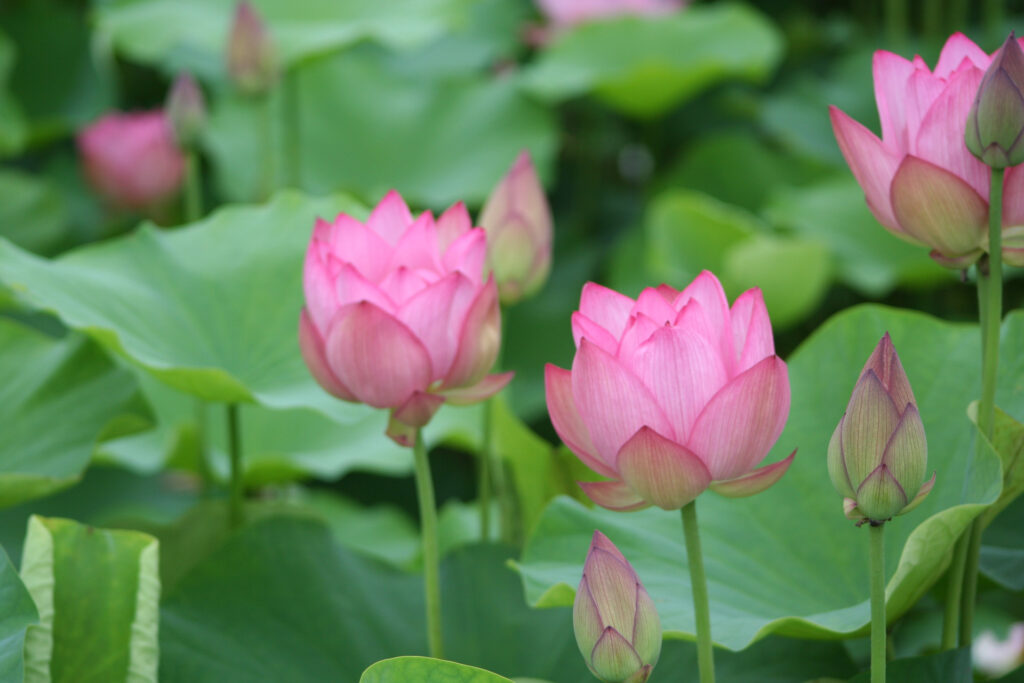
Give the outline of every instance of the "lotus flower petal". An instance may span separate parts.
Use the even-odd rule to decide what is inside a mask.
[[[615,291],[594,283],[588,282],[584,286],[582,291],[579,312],[607,330],[614,338],[620,338],[630,317],[630,313],[635,302],[631,299]]]
[[[333,395],[343,400],[352,401],[358,400],[352,392],[338,379],[330,368],[325,355],[324,343],[307,310],[303,309],[300,315],[299,334],[299,342],[303,358],[317,382],[327,391]]]
[[[693,500],[707,488],[712,479],[711,474],[700,458],[679,444],[667,439],[648,427],[643,427],[624,444],[617,455],[617,467],[626,484],[646,501],[668,510],[680,509]]]
[[[572,395],[571,372],[548,363],[545,368],[545,377],[546,399],[551,421],[559,437],[586,465],[599,474],[611,478],[617,478],[617,472],[599,458],[595,447],[575,405]]]
[[[501,342],[500,311],[496,285],[491,277],[479,292],[468,308],[460,329],[456,354],[442,385],[444,389],[473,385],[480,381],[494,364]]]
[[[366,223],[367,227],[392,246],[396,245],[408,227],[414,220],[408,207],[400,195],[394,190],[390,190],[372,211]]]
[[[483,401],[493,396],[502,390],[514,377],[514,372],[487,375],[475,384],[471,386],[445,390],[441,393],[451,405],[469,405]]]
[[[783,460],[759,468],[736,478],[711,482],[710,487],[714,492],[727,497],[744,497],[756,494],[761,492],[778,482],[787,471],[795,456],[795,449],[788,457]]]
[[[595,503],[607,509],[621,511],[629,511],[641,509],[651,505],[644,500],[627,485],[622,481],[590,482],[581,481],[577,482],[587,496]]]

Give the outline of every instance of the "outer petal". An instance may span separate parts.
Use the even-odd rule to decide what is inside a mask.
[[[608,626],[590,654],[590,661],[591,667],[601,680],[610,681],[626,681],[643,667],[643,663],[630,643],[615,629]]]
[[[592,547],[588,553],[584,567],[584,575],[591,594],[601,616],[602,626],[610,626],[622,632],[632,635],[636,603],[637,578],[629,563],[620,558],[621,554],[614,554],[599,548]]]
[[[796,449],[785,459],[757,469],[745,475],[732,479],[712,482],[709,487],[714,492],[727,497],[744,497],[756,494],[761,492],[778,482],[787,471],[795,456]]]
[[[579,481],[579,485],[587,496],[595,503],[607,509],[619,511],[629,511],[641,509],[649,506],[649,503],[644,500],[624,483],[620,481],[594,482]]]
[[[618,473],[599,458],[589,433],[577,409],[572,394],[572,381],[570,372],[549,363],[545,367],[545,386],[548,411],[555,431],[568,448],[574,452],[586,465],[599,474],[611,478],[618,479]]]
[[[493,396],[503,389],[511,380],[514,376],[514,371],[504,373],[487,375],[476,384],[468,387],[446,390],[441,393],[451,405],[469,405],[483,401]]]
[[[761,361],[725,385],[708,404],[695,423],[687,444],[688,449],[701,457],[715,479],[730,479],[745,473],[762,460],[779,436],[787,419],[790,403],[790,389],[786,365],[778,356],[771,356]]]
[[[874,90],[881,124],[883,141],[893,148],[907,150],[906,121],[907,84],[915,69],[913,63],[901,56],[884,50],[874,52],[873,61],[873,70]]]
[[[834,487],[843,496],[851,499],[855,497],[855,488],[861,482],[851,482],[847,468],[842,444],[843,426],[846,416],[844,415],[840,420],[830,439],[827,451],[827,466],[829,475]]]
[[[456,355],[442,385],[443,389],[457,388],[474,385],[484,377],[494,364],[500,347],[501,337],[501,322],[497,288],[491,276],[470,305],[460,328]]]
[[[712,476],[701,459],[680,445],[664,437],[647,427],[643,427],[621,447],[617,457],[619,471],[625,483],[645,500],[666,510],[677,510],[692,501],[709,486]]]
[[[917,409],[914,405],[910,405],[902,416],[885,449],[881,462],[887,466],[892,474],[901,485],[909,499],[914,497],[925,474],[927,462],[927,445],[924,427]]]
[[[406,402],[393,411],[393,419],[413,427],[419,428],[426,425],[445,401],[445,397],[435,394],[418,391],[415,391]]]
[[[978,249],[987,228],[988,205],[971,186],[957,176],[929,162],[910,155],[903,160],[892,181],[891,197],[894,214],[906,233],[946,255],[957,256]]]
[[[430,383],[433,373],[428,351],[406,326],[370,302],[359,302],[341,310],[327,337],[325,347],[328,364],[341,383],[363,402],[378,408],[401,406],[416,390],[425,391]]]
[[[572,314],[571,319],[572,331],[576,347],[579,348],[580,340],[584,337],[596,344],[610,354],[616,355],[618,349],[619,341],[610,334],[607,330],[577,311]]]
[[[306,304],[312,322],[321,330],[326,330],[338,308],[338,300],[334,281],[329,271],[325,258],[321,253],[321,244],[314,238],[310,244],[306,254],[303,272],[303,286]]]
[[[859,379],[853,391],[842,425],[841,443],[846,468],[851,485],[856,488],[880,465],[885,446],[895,429],[900,417],[898,410],[873,370],[868,369]]]
[[[670,422],[650,391],[637,377],[613,357],[584,338],[575,357],[572,369],[572,393],[575,404],[597,450],[596,456],[614,468],[618,451],[641,427],[648,426],[672,439],[676,435]]]
[[[910,383],[888,333],[886,332],[866,362],[862,372],[872,369],[890,396],[898,411],[903,412],[908,405],[916,403]]]
[[[873,521],[884,521],[890,519],[906,507],[909,501],[898,481],[894,478],[886,465],[882,464],[877,467],[862,483],[857,491],[857,507],[864,516]]]
[[[961,32],[956,32],[949,37],[943,47],[934,72],[935,77],[947,78],[962,65],[963,61],[966,59],[981,71],[986,71],[991,61],[991,57],[983,50]]]
[[[372,211],[367,221],[367,227],[391,245],[395,245],[407,228],[413,221],[412,215],[404,201],[398,192],[391,189]]]
[[[766,357],[775,355],[772,327],[761,290],[755,287],[743,293],[735,301],[730,312],[730,323],[734,349],[737,360],[733,374],[738,374],[748,369]]]
[[[592,282],[588,282],[583,286],[580,303],[579,312],[607,330],[616,339],[620,339],[625,329],[635,302],[631,299],[615,291]]]
[[[303,358],[312,375],[323,388],[331,394],[343,400],[350,401],[355,401],[359,400],[335,375],[329,367],[326,359],[323,341],[315,327],[305,307],[300,314],[299,333],[299,343]]]
[[[920,505],[923,501],[930,493],[934,486],[936,479],[936,473],[933,473],[932,477],[922,485],[915,496],[898,514],[901,515],[907,514]]]
[[[901,155],[889,149],[871,131],[832,105],[830,112],[833,130],[842,153],[865,194],[868,205],[875,217],[885,228],[902,237],[906,237],[895,216],[890,197],[890,185],[900,162]]]
[[[446,375],[452,364],[457,348],[458,340],[457,335],[458,325],[464,318],[466,307],[476,292],[476,288],[470,280],[460,273],[454,272],[425,288],[407,300],[397,311],[396,317],[409,328],[426,347],[430,354],[436,380]]]

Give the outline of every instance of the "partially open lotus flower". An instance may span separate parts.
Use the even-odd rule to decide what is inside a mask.
[[[982,80],[968,118],[965,141],[972,154],[988,166],[1001,169],[1024,162],[1024,51],[1012,33],[994,57]]]
[[[263,94],[270,90],[277,80],[277,63],[270,35],[262,18],[249,1],[243,0],[237,4],[227,43],[227,70],[232,81],[242,92],[253,95]]]
[[[956,33],[947,40],[933,72],[919,56],[912,61],[886,51],[876,51],[874,58],[874,83],[882,134],[881,139],[837,108],[830,109],[833,128],[842,153],[865,194],[872,213],[888,231],[909,242],[929,247],[931,257],[944,266],[961,269],[973,264],[988,248],[987,228],[990,169],[972,154],[965,143],[968,115],[992,58],[962,34]],[[1024,170],[1020,166],[1007,169],[1003,192],[1004,261],[1014,265],[1024,265]]]
[[[176,142],[183,148],[189,148],[195,144],[206,122],[206,111],[204,98],[201,90],[195,79],[189,73],[182,73],[176,78],[168,95],[166,110]]]
[[[493,278],[483,279],[487,235],[481,228],[473,228],[464,204],[457,203],[436,220],[429,211],[414,218],[400,196],[393,190],[378,204],[365,223],[343,213],[331,223],[318,219],[306,256],[304,278],[306,305],[301,314],[299,336],[303,356],[312,374],[325,390],[341,399],[392,410],[388,434],[402,445],[411,445],[416,429],[425,425],[445,400],[455,404],[473,403],[493,395],[509,382],[513,373],[487,375],[498,354],[501,336],[498,294]]]
[[[662,643],[661,623],[653,602],[630,564],[610,540],[599,531],[595,531],[574,602],[573,621],[577,643],[590,670],[604,683],[645,683],[659,657]]]
[[[864,366],[845,412],[833,434],[828,449],[828,470],[834,486],[844,498],[844,513],[853,521],[880,524],[897,515],[909,512],[922,502],[934,486],[935,476],[924,483],[927,461],[927,446],[924,428],[909,381],[887,332]]]
[[[594,502],[609,509],[630,510],[654,505],[667,509],[680,509],[709,487],[725,496],[750,496],[774,484],[785,473],[794,456],[755,470],[778,438],[786,422],[790,404],[790,389],[786,365],[775,353],[771,326],[760,290],[752,289],[741,295],[731,308],[716,276],[705,270],[682,293],[665,285],[644,290],[636,301],[592,282],[583,288],[579,311],[573,314],[572,327],[577,349],[571,371],[549,364],[546,368],[547,404],[552,423],[562,440],[586,465],[611,481],[579,483]]]
[[[106,115],[82,130],[76,139],[84,171],[89,183],[109,202],[118,208],[143,209],[157,206],[177,194],[183,182],[185,160],[175,141],[171,126],[164,111],[157,110],[137,113],[113,113]]]

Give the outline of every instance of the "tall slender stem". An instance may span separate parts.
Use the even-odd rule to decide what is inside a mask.
[[[260,200],[266,200],[272,195],[276,184],[275,156],[273,114],[273,100],[272,93],[268,92],[259,96],[256,105],[260,111],[260,129],[258,133],[262,139],[258,142],[261,146],[262,156],[258,191]]]
[[[490,525],[492,481],[492,453],[493,449],[492,432],[493,417],[491,399],[489,399],[482,404],[482,445],[479,457],[479,473],[478,492],[480,508],[480,537],[485,541],[490,540]]]
[[[202,215],[202,199],[201,178],[198,155],[193,146],[186,153],[186,173],[184,191],[184,211],[186,223],[191,223],[200,219]]]
[[[965,566],[969,540],[965,531],[960,537],[954,547],[952,560],[947,571],[947,586],[941,645],[942,650],[949,650],[957,648],[958,632],[959,628]]]
[[[292,69],[284,74],[282,92],[283,115],[284,127],[282,136],[284,143],[284,161],[285,181],[289,186],[297,188],[301,187],[301,123],[300,102],[298,82],[299,69]]]
[[[436,505],[429,461],[421,432],[417,431],[414,447],[415,474],[419,504],[423,548],[424,584],[428,642],[431,658],[443,658],[439,553]]]
[[[243,517],[243,498],[244,494],[243,481],[242,451],[239,427],[239,410],[237,404],[232,403],[227,406],[227,420],[228,446],[230,462],[230,496],[229,519],[232,528],[236,528],[241,524]]]
[[[715,679],[708,594],[696,513],[696,501],[692,501],[682,508],[681,513],[692,588],[696,627],[699,675],[700,683],[714,683]]]
[[[888,43],[892,47],[897,47],[905,42],[907,34],[907,25],[908,11],[907,0],[884,0],[885,16],[885,25]]]
[[[1002,313],[1002,260],[1001,255],[1002,221],[1002,202],[1004,170],[992,168],[989,201],[989,248],[987,258],[987,269],[983,264],[978,269],[979,317],[982,327],[982,388],[978,411],[978,423],[979,433],[976,440],[975,458],[982,450],[985,438],[991,438],[993,430],[998,368],[998,359]],[[980,520],[976,518],[969,531],[965,556],[964,582],[960,620],[960,646],[968,646],[972,643],[974,607],[977,591],[978,569],[982,530]]]
[[[884,524],[870,525],[870,585],[871,607],[871,683],[886,683],[886,614],[885,591],[884,542]]]

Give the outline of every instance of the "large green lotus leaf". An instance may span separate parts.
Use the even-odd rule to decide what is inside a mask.
[[[984,532],[980,554],[980,569],[990,578],[1005,587],[1015,591],[1024,590],[1024,540],[1020,531],[1024,526],[1024,498],[1017,498],[993,520]]]
[[[115,366],[99,347],[77,334],[58,340],[9,319],[0,319],[0,426],[0,508],[52,493],[77,481],[88,463],[95,444],[105,434],[113,435],[135,431],[149,426],[149,417],[130,372]]]
[[[886,525],[886,564],[888,607],[891,619],[905,612],[943,571],[954,541],[975,515],[997,499],[1001,488],[1001,466],[991,448],[972,457],[974,428],[966,417],[966,402],[978,393],[979,341],[975,326],[948,323],[917,313],[876,306],[860,306],[829,319],[788,361],[793,399],[788,424],[767,461],[776,460],[798,447],[797,457],[784,478],[766,492],[746,499],[727,499],[706,493],[697,500],[716,641],[727,648],[741,648],[769,633],[827,638],[865,632],[869,619],[866,531],[846,520],[826,471],[825,456],[832,431],[843,413],[859,371],[884,332],[889,331],[914,388],[931,446],[928,467],[939,474],[934,490],[918,509]],[[627,514],[589,508],[563,497],[547,508],[524,551],[521,570],[528,601],[541,605],[569,605],[579,578],[579,566],[595,527],[605,532],[631,561],[656,602],[666,632],[677,637],[695,633],[679,513],[651,509]],[[1018,377],[1024,369],[1024,359],[1016,352],[1024,341],[1024,314],[1010,314],[1003,328],[1003,377]],[[1008,381],[1000,387],[998,403],[1009,411],[1024,408],[1024,390]]]
[[[970,648],[962,648],[928,655],[888,661],[886,668],[887,679],[891,681],[912,681],[916,683],[960,683],[973,680]],[[850,679],[849,683],[870,683],[870,671],[865,671]]]
[[[301,282],[303,257],[316,216],[332,217],[343,210],[361,215],[363,209],[346,197],[310,199],[294,193],[283,193],[265,206],[224,208],[199,223],[172,232],[145,225],[130,236],[75,250],[53,261],[37,258],[0,239],[0,279],[31,304],[54,313],[69,327],[82,330],[145,369],[165,383],[208,400],[257,403],[274,408],[308,407],[346,421],[367,415],[370,410],[333,399],[316,384],[302,361],[297,342],[297,320],[303,301]]]
[[[31,596],[2,547],[0,547],[0,680],[9,681],[22,681],[24,672],[24,643],[26,632],[30,625],[38,623],[38,614]]]
[[[482,203],[522,149],[529,149],[542,172],[549,165],[555,149],[557,136],[552,114],[520,93],[512,79],[474,78],[431,80],[415,74],[403,75],[390,70],[379,52],[360,50],[314,61],[293,74],[301,125],[297,133],[300,161],[298,186],[315,193],[331,192],[341,188],[374,200],[394,187],[410,202],[442,209],[459,200],[474,204]],[[231,95],[216,100],[205,139],[220,187],[229,198],[252,199],[265,191],[267,172],[261,158],[268,138],[264,131],[265,103]],[[282,118],[276,117],[274,139],[284,135]]]
[[[465,20],[466,0],[257,0],[253,0],[253,4],[268,26],[280,64],[286,68],[308,58],[343,48],[362,40],[372,40],[396,47],[413,47],[431,41]],[[95,15],[98,31],[112,41],[116,50],[134,60],[159,66],[169,72],[187,68],[207,78],[223,77],[227,38],[237,0],[121,0],[117,2],[99,4]]]
[[[782,39],[772,23],[755,10],[740,4],[698,5],[668,17],[625,17],[582,24],[559,37],[543,51],[536,63],[524,73],[524,87],[543,98],[558,101],[585,94],[593,94],[618,111],[636,117],[652,117],[660,114],[715,83],[732,79],[763,81],[772,73],[782,53]]]
[[[130,680],[142,683],[156,681],[159,656],[158,639],[160,586],[158,544],[155,538],[135,531],[98,529],[65,519],[32,516],[29,521],[20,574],[40,613],[41,623],[30,627],[25,642],[26,683]]]
[[[458,683],[513,683],[510,679],[481,669],[454,662],[426,657],[404,656],[380,661],[370,666],[359,679],[360,683],[402,683],[410,681],[430,681]]]

